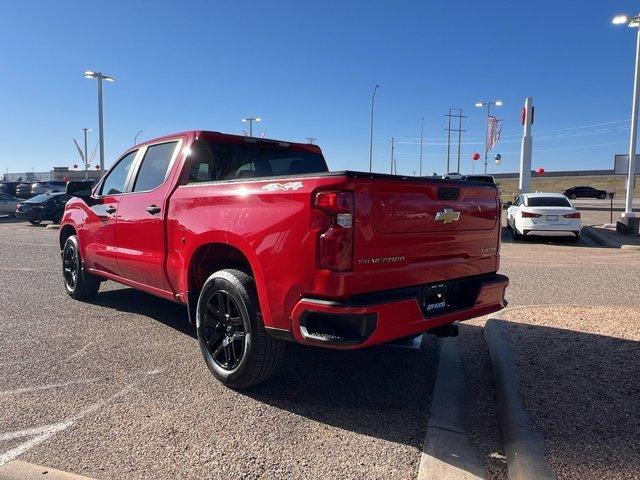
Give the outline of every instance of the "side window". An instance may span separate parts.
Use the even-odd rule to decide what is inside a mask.
[[[211,149],[203,142],[198,140],[192,144],[189,159],[190,165],[188,183],[208,182],[216,180],[215,165]]]
[[[121,159],[111,171],[107,175],[100,189],[100,195],[113,195],[122,193],[125,189],[125,184],[130,170],[137,152],[138,150],[131,152]]]
[[[133,190],[135,192],[152,190],[164,183],[171,160],[178,142],[174,141],[155,145],[148,147],[147,149],[137,176]]]

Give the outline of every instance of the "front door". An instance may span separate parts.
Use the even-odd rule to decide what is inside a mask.
[[[117,260],[116,239],[116,228],[119,205],[126,191],[127,182],[131,172],[138,149],[124,155],[107,174],[92,197],[91,206],[83,227],[80,242],[84,243],[84,261],[88,268],[120,276]]]
[[[164,226],[166,201],[171,189],[171,183],[166,181],[179,150],[181,140],[173,140],[146,146],[141,153],[131,191],[123,196],[118,207],[118,223],[117,227],[118,249],[118,264],[123,277],[149,287],[167,291],[169,287],[164,280],[165,233]]]

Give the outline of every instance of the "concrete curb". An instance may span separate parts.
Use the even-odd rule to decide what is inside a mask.
[[[53,480],[93,480],[91,478],[62,471],[18,460],[14,460],[5,464],[0,467],[0,480],[40,480],[44,479]]]
[[[485,478],[486,463],[480,451],[470,440],[468,424],[468,391],[463,368],[454,338],[440,339],[440,355],[437,374],[429,417],[417,479],[422,480],[475,480]]]
[[[581,231],[581,234],[587,237],[599,245],[604,247],[611,248],[620,248],[617,244],[609,241],[601,236],[590,226],[584,226]]]
[[[556,476],[551,470],[545,458],[545,449],[544,438],[535,430],[528,414],[525,410],[522,401],[515,355],[511,346],[502,320],[493,318],[486,321],[484,335],[489,349],[495,387],[499,419],[507,462],[508,478],[512,480],[556,480]]]

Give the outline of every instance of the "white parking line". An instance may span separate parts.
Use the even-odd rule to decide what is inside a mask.
[[[60,388],[72,385],[83,384],[88,384],[97,382],[104,379],[102,378],[91,378],[89,379],[82,379],[59,383],[55,383],[28,387],[19,388],[11,390],[6,390],[0,391],[0,396],[12,395],[45,390]]]
[[[111,402],[117,398],[124,395],[136,387],[147,377],[161,373],[161,368],[149,371],[139,373],[143,376],[131,382],[111,396],[104,400],[96,403],[83,410],[70,418],[60,422],[33,428],[10,432],[0,433],[0,441],[26,437],[35,435],[34,437],[5,452],[0,455],[0,466],[1,466],[15,459],[27,451],[42,443],[51,437],[67,429],[86,416],[98,410]]]

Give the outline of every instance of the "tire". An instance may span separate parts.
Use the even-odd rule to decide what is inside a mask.
[[[516,228],[515,223],[514,223],[511,228],[514,241],[515,240],[521,240],[525,237],[523,235],[518,233]]]
[[[569,239],[570,242],[574,242],[575,243],[579,242],[580,238],[580,234],[578,232],[577,236],[576,234],[572,235]]]
[[[207,279],[199,296],[196,314],[196,328],[202,355],[211,373],[223,384],[234,389],[243,389],[263,382],[273,375],[282,360],[285,346],[285,341],[271,337],[265,330],[253,278],[240,270],[232,269],[226,269],[215,272]]]
[[[100,284],[100,279],[86,271],[83,267],[78,241],[76,235],[72,235],[66,241],[62,251],[62,266],[63,280],[66,292],[71,297],[77,300],[81,300],[93,298],[97,294]]]
[[[598,196],[598,199],[606,199],[606,194],[602,194]]]
[[[569,198],[571,199],[575,199],[577,198],[576,194],[571,194]]]
[[[37,225],[41,223],[41,220],[29,220],[29,224],[30,223],[33,225]]]

